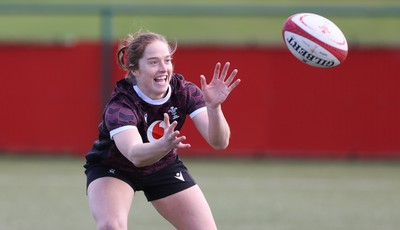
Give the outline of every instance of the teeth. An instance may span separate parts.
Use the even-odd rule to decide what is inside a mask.
[[[159,76],[161,77],[156,77],[155,80],[158,81],[164,81],[168,78],[165,76]]]

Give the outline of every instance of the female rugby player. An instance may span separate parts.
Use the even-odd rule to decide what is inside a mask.
[[[201,88],[185,80],[183,76],[173,72],[172,57],[176,49],[176,45],[170,45],[164,36],[150,32],[137,32],[123,40],[117,53],[118,65],[126,70],[125,78],[118,81],[108,103],[105,108],[99,128],[99,137],[86,156],[85,172],[87,176],[87,190],[89,205],[98,229],[127,229],[129,211],[136,191],[143,191],[148,201],[152,203],[156,210],[177,229],[210,230],[217,228],[209,206],[202,192],[177,154],[177,149],[190,147],[185,138],[180,132],[187,115],[194,121],[195,126],[207,142],[215,149],[224,149],[229,145],[230,129],[222,111],[221,106],[233,89],[240,83],[240,79],[234,79],[238,71],[234,70],[228,75],[230,63],[226,63],[222,69],[220,63],[216,64],[213,77],[208,85],[204,75],[200,76]]]

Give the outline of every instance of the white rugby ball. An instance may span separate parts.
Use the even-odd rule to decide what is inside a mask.
[[[316,14],[310,13],[298,13],[289,17],[284,24],[282,32],[283,38],[287,47],[293,55],[301,61],[311,66],[323,68],[327,68],[334,67],[344,62],[348,53],[348,45],[345,37],[341,30],[331,21],[326,18]]]

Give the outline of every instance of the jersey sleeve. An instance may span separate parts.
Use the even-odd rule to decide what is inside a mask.
[[[203,94],[198,86],[190,82],[186,82],[185,87],[186,94],[187,98],[187,114],[189,114],[191,118],[192,117],[193,117],[203,110],[205,110],[205,100]]]
[[[110,132],[116,134],[115,131],[118,130],[124,130],[128,127],[133,127],[137,126],[138,118],[137,120],[137,115],[133,109],[130,106],[123,102],[114,102],[110,103],[105,112],[105,114],[104,121],[107,128]]]

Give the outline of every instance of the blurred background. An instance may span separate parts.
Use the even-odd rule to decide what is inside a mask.
[[[84,156],[97,136],[97,129],[103,108],[116,81],[124,77],[124,72],[116,66],[115,53],[120,39],[139,30],[157,32],[178,43],[178,50],[174,57],[175,72],[183,74],[185,78],[198,84],[201,73],[211,78],[215,62],[231,62],[232,68],[237,68],[242,82],[224,104],[223,109],[231,127],[232,135],[230,147],[223,151],[214,151],[205,143],[189,120],[183,131],[193,148],[180,152],[209,200],[220,229],[400,229],[399,167],[400,151],[400,78],[397,70],[400,63],[400,6],[397,0],[307,1],[285,0],[252,0],[152,1],[36,0],[9,1],[0,0],[0,62],[2,79],[0,95],[0,103],[4,105],[1,113],[0,156],[0,229],[94,229],[94,223],[88,209],[85,195]],[[319,14],[333,21],[346,36],[349,46],[349,55],[344,63],[332,69],[319,69],[308,66],[296,60],[284,46],[281,27],[289,16],[300,12],[307,12]],[[137,229],[173,229],[144,200],[143,194],[139,194],[132,209],[131,226]]]

